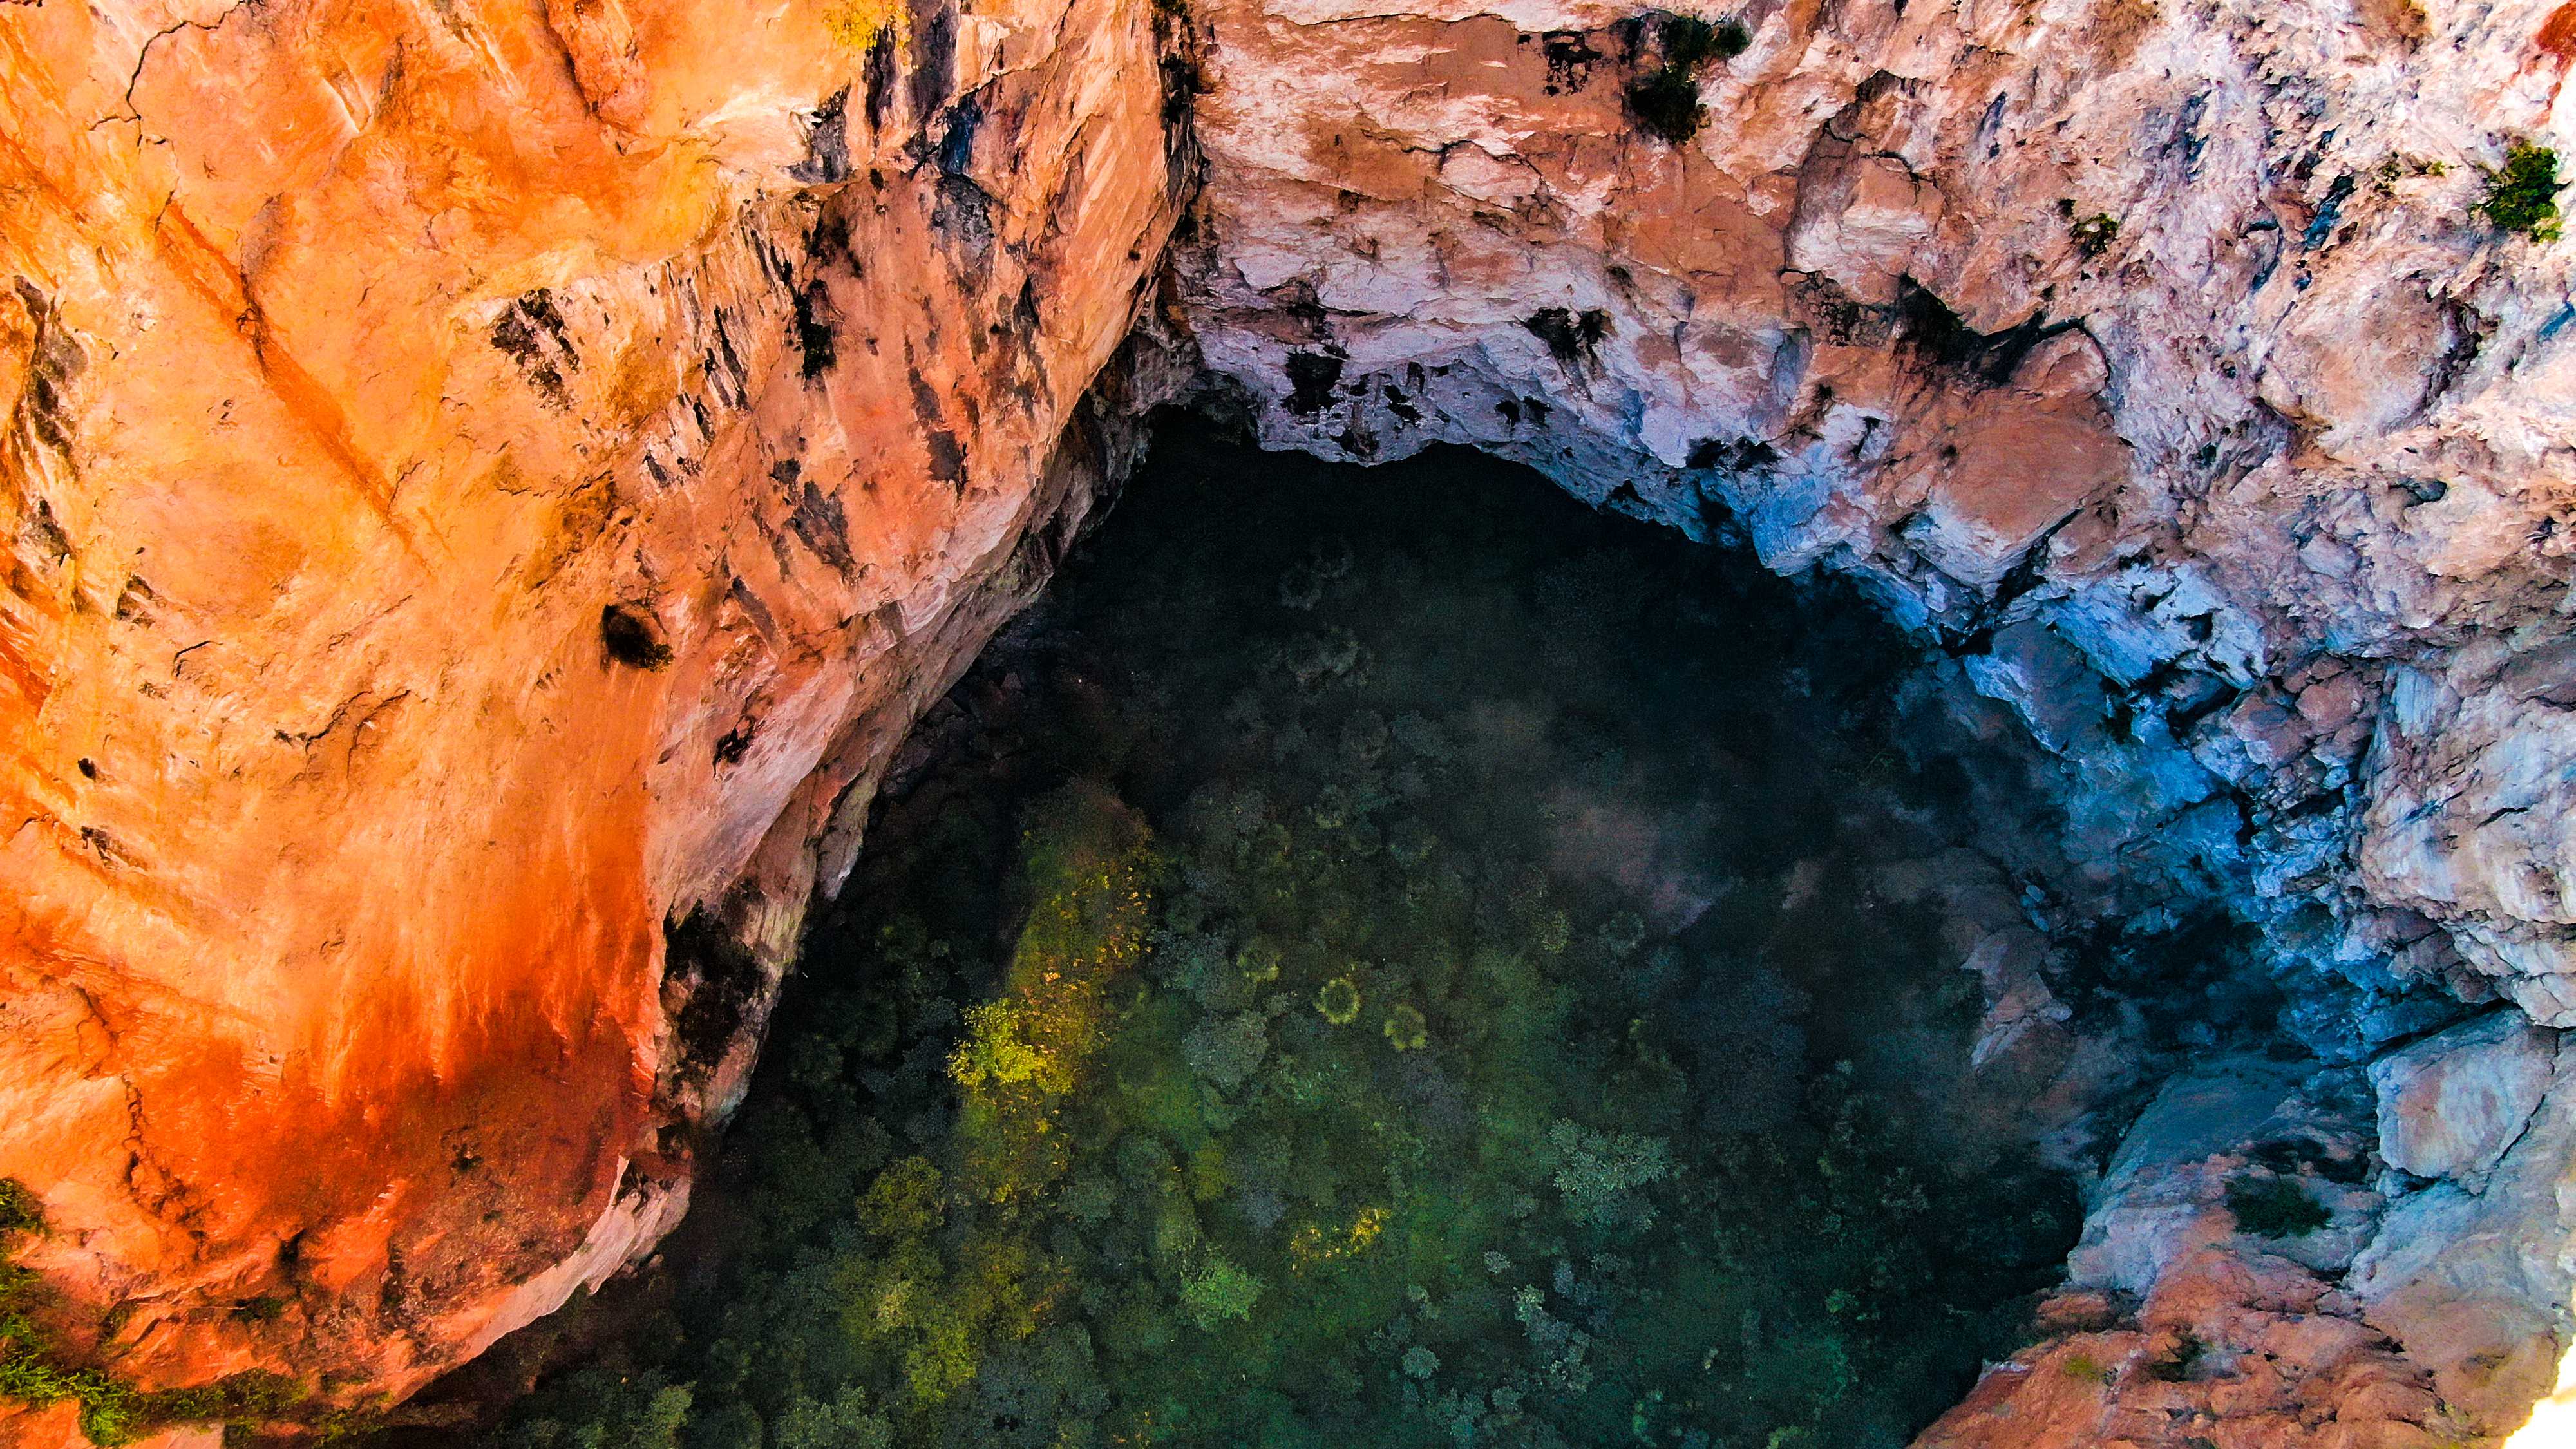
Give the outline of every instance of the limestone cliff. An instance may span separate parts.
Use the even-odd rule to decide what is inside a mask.
[[[2389,1144],[2443,1071],[2388,1063],[2490,1001],[2529,1015],[2528,1078],[2576,1018],[2568,577],[2575,250],[2502,233],[2474,208],[2517,138],[2576,149],[2559,96],[2576,14],[2547,0],[1751,2],[1734,51],[1680,69],[1652,15],[1563,0],[1256,0],[690,5],[663,0],[18,4],[0,8],[0,495],[11,553],[0,640],[10,832],[0,870],[0,1173],[38,1187],[56,1230],[31,1253],[121,1369],[157,1383],[264,1365],[397,1393],[618,1266],[680,1211],[692,1135],[738,1086],[805,901],[845,870],[875,773],[917,709],[1050,567],[1114,457],[1127,402],[1082,403],[1145,305],[1193,183],[1191,100],[1207,166],[1172,286],[1212,383],[1272,444],[1370,460],[1456,440],[1535,464],[1594,501],[1856,577],[2064,761],[2070,843],[2103,903],[2223,897],[2265,923],[2323,1075],[2230,1088],[2225,1113],[2155,1117],[2097,1191],[2095,1245],[2048,1354],[2169,1368],[2186,1319],[2242,1351],[2308,1333],[2263,1406],[2159,1373],[1998,1372],[1936,1443],[2281,1442],[2417,1443],[2450,1410],[2509,1420],[2571,1337],[2563,1132],[2517,1131],[2493,1160]],[[2228,1232],[2217,1183],[2289,1136],[2371,1175],[2338,1198],[2341,1259],[2274,1260]],[[2416,1244],[2510,1244],[2467,1282]],[[2561,1121],[2550,1075],[2516,1121]]]
[[[403,1392],[631,1259],[681,1212],[693,1131],[740,1084],[759,1017],[809,894],[845,870],[875,773],[912,718],[1047,574],[1119,444],[1085,394],[1133,326],[1178,209],[1164,81],[1146,0],[922,6],[411,3],[43,4],[0,7],[0,515],[9,579],[0,601],[0,1172],[38,1190],[53,1231],[20,1254],[67,1295],[65,1330],[147,1385],[274,1367],[354,1393]]]
[[[2482,975],[2540,1019],[2576,1025],[2566,805],[2543,762],[2562,758],[2559,653],[2530,647],[2566,596],[2570,250],[2502,234],[2474,210],[2512,139],[2550,136],[2563,59],[2541,43],[2550,5],[1752,4],[1743,51],[1701,71],[1702,122],[1679,144],[1641,125],[1627,91],[1661,62],[1654,28],[1611,6],[1539,4],[1396,11],[1354,0],[1217,0],[1201,125],[1211,164],[1193,315],[1209,361],[1249,390],[1268,441],[1368,460],[1457,439],[1529,462],[1596,500],[1693,531],[1740,535],[1784,571],[1817,564],[1858,575],[1900,620],[1949,642],[1988,693],[2020,704],[2042,741],[2085,764],[2097,806],[2075,843],[2106,863],[2154,838],[2162,864],[2223,876],[2268,899],[2323,894],[2355,939],[2303,937],[2324,958],[2449,925],[2465,956],[2409,963],[2417,975]],[[2462,726],[2423,741],[2422,719]]]
[[[1604,5],[1213,0],[1202,132],[1209,222],[1186,252],[1193,330],[1266,441],[1358,460],[1454,439],[1531,463],[1588,498],[1695,533],[1745,541],[1781,570],[1823,567],[1853,576],[2065,761],[2069,848],[2130,910],[2223,897],[2265,924],[2295,1025],[2323,1061],[2226,1131],[2122,1149],[2154,1169],[2098,1187],[2091,1237],[2126,1244],[2142,1230],[2126,1195],[2142,1184],[2169,1195],[2198,1257],[2172,1245],[2106,1275],[2079,1254],[2078,1290],[2133,1334],[2165,1333],[2159,1358],[2067,1341],[2125,1376],[2068,1389],[2066,1374],[2022,1370],[1992,1379],[1932,1443],[2412,1444],[2512,1426],[2576,1337],[2576,1215],[2551,1190],[2572,1160],[2536,1094],[2506,1133],[2511,1158],[2467,1177],[2369,1151],[2372,1087],[2348,1064],[2388,1051],[2499,996],[2552,1027],[2576,1025],[2576,820],[2570,820],[2566,534],[2576,421],[2566,408],[2576,251],[2532,240],[2479,211],[2515,144],[2569,144],[2560,100],[2576,7],[2058,3],[1752,3],[1730,13],[1743,30],[1694,68],[1654,17]],[[2310,1269],[2232,1231],[2221,1182],[2270,1156],[2344,1207],[2341,1256]],[[2164,1365],[2185,1322],[2218,1349],[2196,1374],[2126,1372]],[[2371,1191],[2318,1179],[2330,1143]],[[2270,1115],[2291,1096],[2342,1126]],[[1694,78],[1699,110],[1670,100],[1670,77]]]

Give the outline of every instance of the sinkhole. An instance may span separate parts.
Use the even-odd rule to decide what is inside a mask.
[[[2223,915],[2168,908],[2145,929],[2070,907],[2051,760],[1854,595],[1581,503],[1521,468],[1457,450],[1370,470],[1248,450],[1179,420],[1048,591],[919,724],[883,786],[856,874],[812,926],[753,1085],[677,1234],[653,1263],[478,1365],[489,1444],[804,1449],[851,1445],[1660,1445],[1683,1449],[1870,1449],[1905,1445],[2019,1344],[2078,1235],[2079,1196],[2172,1054],[2266,1036],[2276,1007]]]

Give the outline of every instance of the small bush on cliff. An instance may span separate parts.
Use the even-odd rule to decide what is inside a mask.
[[[2517,140],[2509,147],[2504,167],[2491,174],[2488,193],[2475,208],[2499,229],[2542,242],[2555,240],[2561,235],[2561,216],[2556,196],[2560,186],[2557,155],[2552,149]]]
[[[20,1181],[0,1178],[0,1398],[40,1408],[76,1400],[80,1431],[96,1446],[119,1446],[167,1425],[190,1422],[265,1423],[284,1416],[304,1400],[299,1385],[260,1371],[238,1374],[210,1386],[147,1392],[103,1369],[78,1363],[45,1327],[42,1317],[55,1298],[37,1274],[8,1260],[19,1238],[46,1229],[40,1202]]]
[[[1700,100],[1697,75],[1708,63],[1740,55],[1751,43],[1750,31],[1734,18],[1714,24],[1694,17],[1669,15],[1658,24],[1656,37],[1661,59],[1655,67],[1633,79],[1624,96],[1631,116],[1649,131],[1675,146],[1689,141],[1705,121],[1705,109]]]
[[[2304,1236],[2326,1226],[2332,1217],[2295,1178],[2256,1176],[2238,1178],[2227,1184],[2225,1202],[2241,1233],[2274,1238]]]
[[[2069,222],[2069,236],[2080,252],[2087,258],[2099,257],[2116,241],[2120,230],[2120,222],[2107,214],[2098,213]]]
[[[16,1179],[0,1179],[0,1253],[6,1250],[10,1239],[21,1233],[42,1230],[44,1223],[41,1204],[32,1192]]]

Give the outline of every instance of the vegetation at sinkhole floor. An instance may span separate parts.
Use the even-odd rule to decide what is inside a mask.
[[[1900,1446],[2009,1346],[2076,1227],[2072,1192],[2015,1138],[2015,1097],[1968,1068],[1977,984],[1935,940],[1937,921],[1872,889],[1875,864],[1933,853],[1969,833],[1958,780],[1912,766],[1895,743],[1891,684],[1910,658],[1857,603],[1792,592],[1746,562],[1580,506],[1506,464],[1447,454],[1370,472],[1232,450],[1173,436],[1050,595],[923,726],[838,911],[816,926],[757,1083],[653,1298],[616,1338],[518,1404],[493,1439],[509,1446],[1440,1445]]]

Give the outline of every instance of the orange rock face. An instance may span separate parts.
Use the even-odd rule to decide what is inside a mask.
[[[53,1230],[20,1254],[65,1293],[67,1333],[145,1384],[193,1383],[252,1366],[397,1394],[617,1267],[684,1204],[689,1130],[738,1091],[763,1000],[807,898],[843,870],[877,770],[913,714],[1044,575],[1086,507],[1107,446],[1082,398],[1131,326],[1176,208],[1148,4],[719,7],[674,0],[37,4],[0,6],[0,527],[7,539],[0,645],[0,1172],[38,1190]]]

